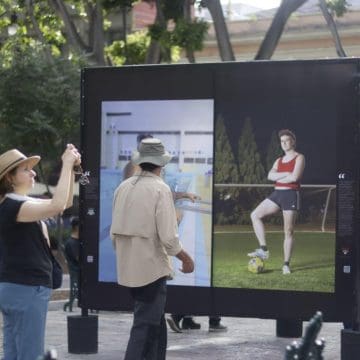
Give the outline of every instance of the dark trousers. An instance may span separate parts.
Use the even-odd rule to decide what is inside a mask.
[[[215,326],[219,325],[219,324],[221,321],[221,317],[219,316],[209,316],[209,325]]]
[[[161,278],[153,283],[139,288],[131,288],[130,290],[135,301],[134,308],[134,318],[129,340],[124,360],[166,360],[167,334],[167,330],[164,313],[166,298],[166,278]]]

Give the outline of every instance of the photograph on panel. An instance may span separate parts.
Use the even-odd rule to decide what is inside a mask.
[[[216,107],[223,112],[217,114],[215,124],[214,197],[213,285],[219,287],[326,292],[334,292],[335,276],[336,173],[336,122],[330,108],[326,122],[313,118],[309,106],[301,113],[296,114],[293,107],[284,108],[275,103],[253,111],[249,110],[242,114],[235,110],[237,104]],[[272,114],[269,122],[267,114]]]
[[[136,172],[138,165],[134,165],[131,160],[133,152],[137,150],[141,141],[148,138],[159,139],[172,157],[170,161],[162,170],[160,175],[172,192],[177,217],[180,241],[195,261],[195,273],[185,275],[180,271],[181,263],[175,257],[173,267],[176,273],[174,279],[169,281],[169,285],[210,286],[211,262],[213,149],[214,104],[212,99],[203,100],[183,100],[107,101],[102,103],[101,166],[100,172],[99,281],[106,282],[116,282],[116,259],[110,236],[113,194],[118,185]]]

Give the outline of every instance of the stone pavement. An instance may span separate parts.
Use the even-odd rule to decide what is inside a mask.
[[[228,331],[221,333],[208,333],[208,317],[196,317],[197,321],[201,323],[201,329],[185,331],[181,334],[175,333],[168,329],[168,343],[167,360],[275,360],[283,360],[286,346],[296,339],[276,337],[276,324],[275,320],[223,317],[222,320],[223,324],[228,326]],[[63,312],[64,296],[68,294],[69,278],[65,275],[62,289],[55,292],[53,299],[59,298],[63,300],[54,300],[50,302],[46,330],[46,349],[56,349],[60,360],[93,360],[97,359],[110,360],[119,360],[123,358],[132,322],[132,313],[100,311],[98,315],[99,324],[98,339],[98,354],[69,354],[67,336],[67,317],[81,314],[80,309],[75,306],[73,313]],[[319,336],[325,338],[324,360],[340,360],[340,332],[343,324],[337,323],[324,323]],[[0,331],[0,343],[2,343],[2,331]],[[2,356],[2,349],[0,345],[0,359]],[[0,326],[2,321],[0,314]],[[307,323],[302,325],[306,327]]]
[[[293,341],[299,339],[280,338],[276,337],[275,332],[276,321],[272,320],[245,318],[237,318],[223,317],[223,323],[228,326],[228,331],[224,333],[208,333],[208,317],[195,317],[201,324],[201,330],[190,330],[180,334],[174,333],[169,329],[168,334],[168,343],[167,360],[178,360],[182,359],[191,360],[283,360],[285,347]],[[63,302],[51,302],[48,318],[46,334],[46,348],[56,348],[59,360],[66,359],[78,360],[83,359],[91,360],[95,359],[114,360],[123,358],[132,322],[132,314],[119,312],[112,312],[100,311],[99,315],[98,354],[69,354],[67,344],[67,316],[80,315],[80,309],[75,308],[73,313],[63,312],[62,308]],[[324,355],[324,360],[340,360],[340,332],[342,327],[341,323],[324,323],[319,336],[326,340]]]

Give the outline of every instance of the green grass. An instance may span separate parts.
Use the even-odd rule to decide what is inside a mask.
[[[247,269],[249,258],[246,253],[254,250],[258,245],[252,232],[246,233],[236,232],[232,233],[215,233],[213,253],[213,286],[222,287],[256,289],[270,289],[300,291],[334,292],[335,233],[307,232],[299,232],[295,234],[295,244],[291,264],[292,274],[283,276],[281,270],[283,262],[283,236],[281,232],[267,234],[267,242],[271,257],[265,261],[265,272],[258,274],[250,273]]]

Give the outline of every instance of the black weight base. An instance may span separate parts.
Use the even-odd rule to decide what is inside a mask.
[[[92,354],[98,352],[98,316],[94,315],[85,316],[79,315],[76,315],[67,317],[68,339],[68,352],[75,354]]]
[[[358,331],[351,330],[347,329],[343,329],[341,332],[341,360],[359,360],[360,356],[360,332]]]
[[[285,319],[277,319],[276,322],[276,336],[278,337],[291,338],[298,338],[302,337],[302,322],[301,320]]]

